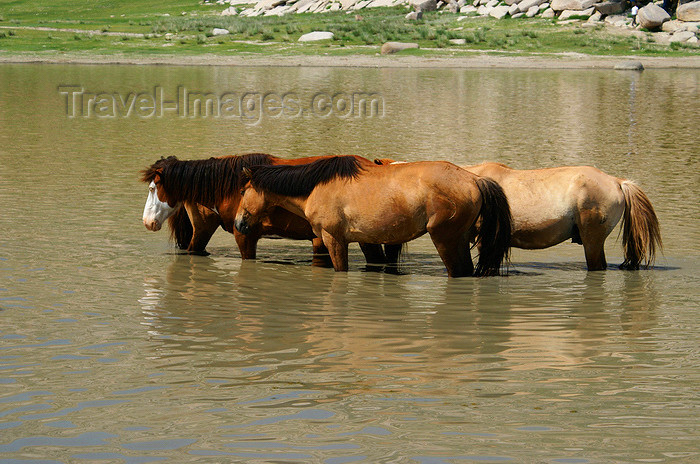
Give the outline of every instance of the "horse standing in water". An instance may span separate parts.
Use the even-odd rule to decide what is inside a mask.
[[[657,249],[662,247],[659,224],[651,202],[641,189],[632,181],[613,177],[591,166],[578,166],[525,170],[517,170],[500,163],[485,163],[478,165],[462,166],[465,170],[496,180],[505,192],[511,205],[513,217],[512,246],[525,249],[540,249],[550,247],[569,239],[583,245],[588,271],[605,270],[607,265],[604,249],[605,240],[622,218],[622,243],[625,257],[620,269],[637,270],[643,262],[645,268],[653,263]]]
[[[403,244],[428,232],[451,277],[496,275],[508,255],[511,230],[511,217],[506,196],[496,182],[474,175],[448,162],[424,162],[385,165],[365,165],[358,156],[338,156],[299,166],[254,166],[247,170],[251,180],[244,189],[235,223],[236,229],[245,234],[251,233],[272,209],[281,207],[308,220],[316,234],[328,248],[335,271],[346,271],[348,267],[348,243]],[[481,252],[475,269],[470,256],[470,240],[479,243]],[[481,226],[475,227],[478,218]]]
[[[644,269],[653,264],[657,248],[662,249],[662,244],[658,220],[650,200],[633,181],[613,177],[593,167],[587,166],[575,166],[525,170],[517,170],[500,163],[488,162],[477,165],[466,165],[461,167],[475,174],[493,179],[502,187],[508,198],[513,218],[512,246],[524,249],[541,249],[551,247],[569,239],[574,243],[583,245],[588,271],[603,270],[608,267],[604,251],[605,240],[622,218],[622,242],[625,258],[619,269],[636,270],[643,264]],[[375,164],[384,165],[404,162],[388,159],[374,159]]]
[[[257,243],[262,236],[277,235],[285,238],[313,240],[315,256],[328,254],[320,239],[316,237],[307,221],[281,208],[272,209],[256,228],[246,235],[238,233],[234,228],[234,220],[240,199],[241,179],[242,170],[247,166],[280,164],[295,165],[307,163],[325,157],[312,157],[288,160],[261,153],[253,153],[246,155],[183,161],[173,156],[161,159],[142,172],[142,180],[149,184],[149,192],[143,215],[143,223],[149,230],[158,231],[166,220],[170,223],[171,233],[178,246],[192,253],[205,253],[205,247],[219,226],[233,234],[243,259],[255,259]],[[380,245],[360,244],[368,263],[384,264],[388,261]],[[386,249],[391,261],[396,262],[401,246]],[[371,161],[361,158],[366,165],[372,165]]]

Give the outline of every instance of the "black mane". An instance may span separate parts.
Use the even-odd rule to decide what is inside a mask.
[[[336,156],[328,158],[320,159],[308,164],[289,166],[282,165],[266,166],[256,166],[251,169],[251,183],[256,188],[280,195],[296,197],[308,196],[317,185],[326,183],[338,178],[356,178],[362,169],[358,160],[355,156]]]
[[[243,168],[261,165],[270,165],[275,158],[271,155],[259,153],[252,153],[238,156],[214,157],[202,160],[179,160],[174,156],[162,158],[142,172],[142,181],[149,183],[159,174],[161,181],[161,186],[172,201],[191,201],[205,205],[213,205],[217,200],[235,195],[245,182],[242,174]]]

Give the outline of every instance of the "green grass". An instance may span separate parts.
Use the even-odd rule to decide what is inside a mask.
[[[6,21],[17,20],[38,23],[59,23],[68,22],[72,24],[76,24],[82,21],[86,23],[108,23],[119,24],[159,16],[163,14],[179,15],[183,12],[188,13],[197,13],[223,10],[222,6],[204,6],[193,0],[81,0],[53,0],[49,2],[38,2],[34,0],[17,0],[9,1],[5,0],[2,9],[2,18]]]
[[[597,55],[658,55],[681,56],[698,54],[700,49],[688,46],[663,46],[634,37],[610,34],[604,27],[582,29],[579,24],[557,25],[555,21],[535,18],[499,19],[474,17],[460,22],[455,14],[428,13],[421,21],[405,21],[405,8],[375,8],[362,11],[360,21],[354,15],[343,12],[248,18],[218,15],[225,6],[200,4],[195,0],[107,0],[81,1],[55,0],[42,6],[34,0],[13,0],[4,4],[0,25],[12,28],[0,28],[0,52],[9,53],[43,52],[58,53],[149,55],[156,54],[264,54],[301,55],[312,54],[346,55],[353,54],[376,54],[381,44],[387,41],[417,42],[422,49],[401,53],[442,56],[466,55],[475,51],[502,52],[521,54],[575,52]],[[143,38],[96,35],[72,31],[34,31],[24,27],[42,27],[144,34]],[[325,30],[335,33],[335,40],[320,43],[297,43],[298,36],[314,30]],[[226,28],[232,33],[225,36],[212,36],[212,28]],[[453,45],[449,39],[465,39],[466,45]]]

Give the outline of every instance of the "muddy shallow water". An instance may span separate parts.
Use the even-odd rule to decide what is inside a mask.
[[[585,70],[490,70],[1,65],[0,76],[0,462],[324,462],[450,463],[483,461],[568,463],[695,462],[700,448],[698,300],[698,266],[700,72],[684,70],[648,70],[643,73]],[[343,153],[408,160],[446,159],[463,164],[495,159],[521,168],[587,163],[638,182],[652,200],[660,220],[665,248],[653,270],[626,273],[615,268],[623,259],[616,230],[607,240],[608,272],[586,273],[582,247],[568,243],[543,251],[514,251],[509,277],[449,280],[429,238],[413,241],[398,273],[366,267],[357,246],[351,248],[350,273],[310,266],[310,243],[262,240],[257,261],[241,262],[231,236],[219,230],[208,248],[211,256],[183,256],[168,244],[167,231],[149,233],[140,222],[147,189],[137,173],[162,155],[196,158],[259,150],[287,157]],[[220,112],[204,117],[191,100],[185,113],[181,96],[212,95]],[[355,113],[341,103],[357,96],[374,99],[375,113]],[[100,96],[101,104],[89,104],[90,95]]]

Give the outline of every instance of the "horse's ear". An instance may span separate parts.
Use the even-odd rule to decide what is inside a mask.
[[[243,167],[242,172],[243,177],[246,179],[250,179],[252,176],[252,171],[247,167]]]

